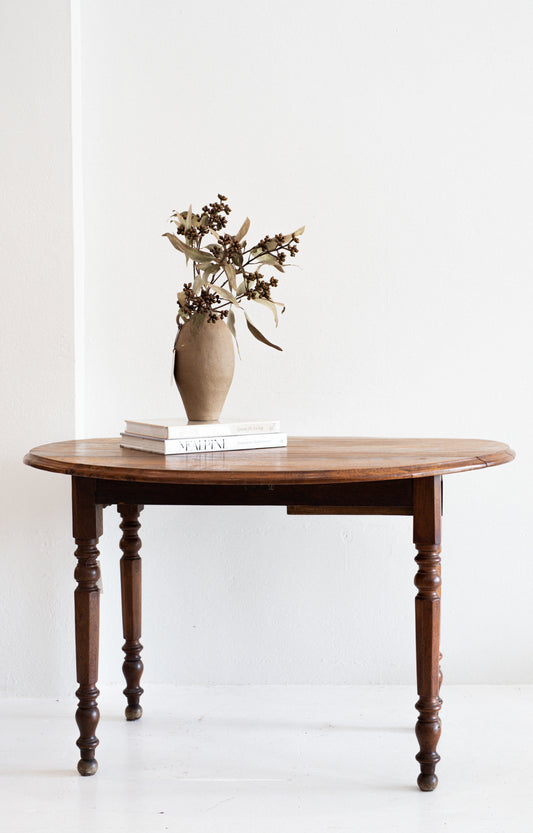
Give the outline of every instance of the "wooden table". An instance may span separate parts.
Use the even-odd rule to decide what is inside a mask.
[[[421,767],[417,785],[425,792],[437,787],[436,765],[441,758],[436,750],[441,731],[439,690],[441,682],[439,643],[441,579],[440,575],[442,475],[502,464],[512,460],[515,454],[505,444],[483,440],[334,438],[290,438],[287,448],[165,456],[119,448],[119,439],[98,439],[54,443],[32,449],[23,460],[29,466],[72,476],[73,534],[76,542],[75,597],[76,657],[79,705],[75,714],[80,733],[77,743],[81,753],[78,769],[81,775],[93,775],[99,768],[96,759],[98,711],[99,581],[98,540],[102,532],[102,508],[115,503],[121,518],[121,575],[126,707],[126,719],[135,720],[142,716],[140,683],[143,667],[141,656],[141,573],[139,515],[145,504],[184,505],[286,505],[288,514],[355,514],[412,515],[417,564],[415,618],[418,699],[416,733],[420,749],[416,757]]]

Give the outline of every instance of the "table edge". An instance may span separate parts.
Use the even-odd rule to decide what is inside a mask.
[[[365,482],[417,478],[457,473],[502,465],[515,459],[515,452],[503,443],[503,449],[482,456],[468,457],[462,463],[456,460],[436,466],[430,463],[413,466],[384,468],[377,470],[362,469],[319,471],[279,472],[269,472],[268,475],[238,471],[216,472],[216,477],[206,477],[206,473],[201,471],[188,471],[162,470],[156,473],[148,471],[145,477],[140,469],[133,473],[131,469],[109,466],[65,463],[40,457],[36,452],[38,447],[30,450],[23,458],[24,464],[40,470],[86,478],[129,482],[162,483],[181,485],[193,484],[212,485],[234,485],[289,484],[294,482],[296,475],[299,481],[311,485],[338,483]]]

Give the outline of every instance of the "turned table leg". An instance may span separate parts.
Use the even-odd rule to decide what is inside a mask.
[[[440,757],[436,750],[441,731],[439,712],[441,705],[439,691],[442,678],[439,662],[441,657],[439,649],[440,635],[440,600],[441,586],[440,563],[441,541],[441,476],[434,476],[414,479],[414,542],[418,553],[415,560],[418,566],[415,582],[418,591],[415,601],[415,615],[418,701],[416,705],[419,715],[416,727],[416,735],[421,749],[415,757],[421,766],[417,784],[422,791],[433,791],[439,782],[435,770]]]
[[[75,609],[76,664],[79,687],[76,693],[78,704],[76,719],[80,734],[77,744],[80,750],[79,773],[85,776],[96,774],[98,764],[95,758],[95,750],[99,742],[95,734],[99,718],[97,699],[99,692],[96,686],[98,675],[99,625],[99,588],[100,570],[98,560],[99,553],[97,546],[99,537],[102,533],[102,507],[94,503],[94,482],[88,479],[73,477],[72,486],[73,532],[77,547],[75,552],[77,563],[74,574],[77,585],[74,593]]]
[[[125,641],[123,648],[125,658],[122,668],[126,683],[125,693],[128,703],[125,712],[127,720],[138,720],[143,712],[139,702],[143,690],[140,684],[143,666],[140,654],[143,647],[140,642],[141,632],[141,619],[142,581],[141,574],[142,564],[139,552],[142,544],[138,532],[140,526],[139,515],[144,506],[139,505],[119,503],[117,509],[122,518],[120,526],[123,533],[120,543],[123,554],[120,562],[121,578],[123,633]]]

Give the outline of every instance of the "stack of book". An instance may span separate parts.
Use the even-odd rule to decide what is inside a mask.
[[[280,422],[275,420],[264,420],[201,422],[189,422],[184,418],[162,418],[143,421],[137,420],[125,420],[125,430],[121,435],[121,447],[168,455],[194,453],[280,447],[287,445],[287,435],[280,432]]]

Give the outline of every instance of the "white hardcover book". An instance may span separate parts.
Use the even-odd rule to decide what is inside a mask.
[[[121,447],[136,450],[152,452],[167,455],[214,452],[277,447],[287,446],[287,434],[278,432],[273,432],[266,434],[240,435],[209,437],[197,437],[186,439],[160,439],[141,436],[126,432],[121,434]]]
[[[211,422],[188,422],[186,418],[155,418],[147,421],[135,420],[125,420],[125,432],[150,437],[162,439],[184,439],[200,437],[216,437],[238,435],[250,435],[275,433],[280,432],[280,422],[276,420],[227,420]]]

